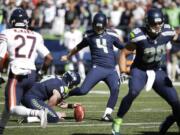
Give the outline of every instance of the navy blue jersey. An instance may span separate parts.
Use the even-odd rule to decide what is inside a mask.
[[[62,97],[64,93],[65,90],[66,92],[67,86],[63,80],[59,77],[52,75],[50,76],[48,76],[43,79],[39,82],[35,83],[35,85],[26,93],[29,94],[33,95],[40,99],[46,101],[44,100],[48,100],[53,94],[53,90],[55,89],[58,90]]]
[[[88,30],[90,31],[87,31],[84,38],[83,39],[77,46],[78,49],[81,49],[88,46],[90,47],[92,62],[93,65],[96,65],[107,68],[114,68],[114,67],[116,64],[116,59],[113,48],[113,45],[118,48],[121,49],[123,48],[123,45],[121,44],[117,34],[112,30],[107,30],[102,34],[98,35],[92,30]]]
[[[128,44],[126,45],[134,44],[136,47],[136,56],[134,61],[133,66],[136,66],[142,69],[156,69],[160,67],[161,65],[161,61],[163,57],[166,53],[166,44],[174,38],[175,32],[168,24],[165,24],[162,29],[162,32],[154,39],[150,38],[147,33],[146,28],[142,27],[134,29],[130,34],[130,39]]]

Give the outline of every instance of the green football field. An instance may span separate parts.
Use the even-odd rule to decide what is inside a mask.
[[[71,109],[64,110],[56,108],[57,111],[63,111],[67,113],[67,118],[63,121],[56,124],[48,124],[47,128],[43,129],[39,126],[39,123],[18,123],[18,119],[22,119],[15,117],[11,117],[5,130],[4,135],[111,135],[111,123],[107,122],[101,122],[100,119],[103,114],[109,94],[109,91],[107,87],[104,83],[99,83],[88,95],[79,97],[71,97],[65,101],[70,103],[79,102],[83,104],[85,108],[86,112],[85,119],[81,122],[75,122],[73,115],[73,110]],[[122,135],[158,135],[158,130],[160,124],[167,115],[171,113],[171,109],[170,108],[165,101],[160,98],[154,91],[147,92],[143,91],[133,104],[131,108],[125,117],[123,126],[121,127],[121,131]],[[116,115],[118,108],[123,96],[125,96],[128,90],[127,85],[125,84],[120,87],[119,99],[113,113],[113,117],[116,117]],[[178,130],[175,124],[170,128],[168,135],[178,135]],[[1,87],[0,94],[0,108],[2,113],[2,109],[4,102],[3,91]],[[180,87],[176,86],[177,90],[180,96]]]

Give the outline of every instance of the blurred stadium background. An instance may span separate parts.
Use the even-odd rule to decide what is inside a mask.
[[[175,28],[180,33],[179,25],[180,26],[180,0],[0,0],[0,32],[4,29],[8,28],[8,22],[10,15],[14,8],[20,7],[26,10],[30,19],[29,20],[29,25],[30,29],[34,30],[42,34],[45,40],[45,44],[49,49],[54,57],[54,61],[52,66],[49,72],[50,74],[59,73],[63,73],[65,70],[72,69],[78,70],[81,74],[81,71],[84,79],[85,73],[89,69],[91,57],[88,48],[85,49],[78,54],[78,55],[68,62],[66,63],[59,61],[60,56],[66,54],[68,50],[72,49],[77,43],[81,41],[83,34],[87,29],[91,28],[92,17],[100,10],[106,14],[108,18],[108,27],[116,30],[119,35],[120,39],[125,43],[127,40],[127,35],[130,30],[135,27],[144,25],[145,14],[149,8],[154,7],[161,9],[165,15],[165,21]],[[175,81],[180,73],[179,65],[179,61],[180,53],[179,54],[180,47],[178,46],[172,47],[170,42],[170,46],[167,49],[169,54],[166,60],[168,69],[168,73],[174,82]],[[37,61],[37,65],[43,64],[40,58]],[[115,49],[116,53],[119,51]],[[172,71],[176,71],[175,73]]]

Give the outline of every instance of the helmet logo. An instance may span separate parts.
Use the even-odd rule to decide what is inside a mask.
[[[162,19],[160,18],[155,18],[154,22],[155,20],[155,23],[160,22],[162,22]]]
[[[103,24],[101,23],[97,23],[96,26],[99,27],[103,27]]]

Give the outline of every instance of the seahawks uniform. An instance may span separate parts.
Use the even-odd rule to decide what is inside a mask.
[[[136,47],[136,55],[133,65],[132,63],[131,71],[130,73],[131,77],[129,81],[129,92],[123,99],[121,103],[121,105],[118,112],[118,116],[121,118],[124,116],[129,109],[134,99],[138,96],[141,91],[145,86],[147,82],[148,77],[146,71],[151,70],[155,71],[155,79],[153,84],[152,87],[155,91],[158,94],[170,104],[176,117],[180,117],[177,115],[180,114],[180,105],[178,100],[178,96],[175,89],[172,85],[172,83],[165,72],[161,68],[161,64],[162,58],[166,53],[166,44],[173,39],[175,33],[174,31],[169,25],[165,24],[162,29],[162,32],[154,39],[150,38],[147,33],[146,28],[143,27],[134,29],[130,34],[130,38],[129,43],[127,46],[133,43]]]
[[[47,118],[48,116],[48,122],[58,122],[59,120],[59,118],[54,110],[45,103],[46,100],[50,100],[49,99],[53,94],[53,90],[55,89],[59,92],[63,99],[66,95],[68,90],[67,86],[63,80],[59,77],[52,75],[51,76],[47,76],[39,82],[35,83],[31,89],[26,93],[22,102],[26,107],[34,109],[38,109],[40,110],[46,108],[48,108],[48,113]]]
[[[84,95],[88,93],[99,81],[103,81],[107,84],[110,89],[110,97],[108,101],[107,106],[113,109],[116,103],[118,97],[119,89],[119,79],[116,69],[115,71],[116,59],[113,49],[113,45],[114,46],[122,50],[123,46],[120,42],[117,34],[112,30],[107,30],[101,34],[97,34],[92,30],[86,32],[85,36],[83,39],[77,46],[78,49],[81,49],[85,47],[89,46],[91,54],[92,62],[92,67],[90,71],[88,73],[83,83],[80,88],[76,88],[68,94],[71,96],[78,95]]]

